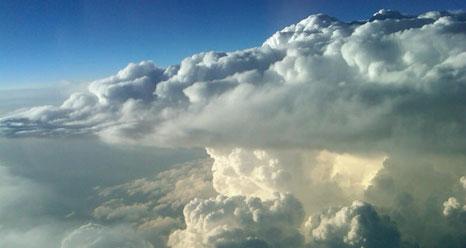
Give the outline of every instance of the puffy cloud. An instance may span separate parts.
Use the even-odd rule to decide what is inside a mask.
[[[304,240],[298,229],[302,222],[304,217],[304,212],[299,202],[290,195],[276,195],[275,199],[262,202],[259,198],[238,196],[231,197],[219,196],[216,198],[205,200],[196,199],[190,202],[184,209],[184,214],[186,225],[186,229],[176,231],[170,235],[169,246],[176,248],[181,247],[191,247],[195,248],[214,247],[302,247]]]
[[[455,197],[450,197],[448,200],[443,203],[443,214],[446,216],[450,216],[456,214],[461,214],[462,212],[466,212],[466,205],[464,206],[461,205]]]
[[[238,195],[254,196],[266,199],[274,197],[274,192],[286,190],[286,184],[291,180],[290,168],[286,169],[277,158],[263,150],[259,150],[251,151],[239,148],[236,148],[231,151],[224,152],[210,148],[206,150],[210,156],[215,160],[212,168],[213,174],[213,184],[215,189],[220,193],[231,196]]]
[[[96,96],[98,98],[99,102],[105,105],[112,104],[116,102],[124,102],[130,99],[136,99],[148,102],[153,101],[153,95],[152,93],[155,89],[157,82],[161,81],[167,77],[165,70],[157,67],[151,62],[147,61],[144,61],[137,64],[130,63],[127,67],[120,71],[114,76],[92,82],[89,86],[89,92]],[[75,102],[71,98],[69,102]]]
[[[448,235],[447,244],[452,247],[461,247],[466,245],[466,193],[465,176],[462,176],[459,181],[453,188],[451,193],[455,196],[450,196],[442,205],[443,209],[442,213],[445,218],[446,224],[449,229]]]
[[[276,33],[260,47],[234,52],[209,52],[197,54],[182,61],[180,65],[162,69],[149,62],[131,64],[116,75],[91,83],[87,91],[73,95],[61,106],[46,106],[23,110],[2,117],[0,127],[4,136],[53,135],[95,133],[111,141],[141,140],[155,145],[205,146],[232,145],[266,147],[272,146],[321,147],[328,149],[374,149],[378,150],[399,148],[422,149],[450,149],[456,151],[464,151],[465,121],[463,113],[466,46],[465,42],[465,17],[464,13],[431,12],[416,16],[404,16],[394,11],[379,11],[370,21],[346,23],[321,14],[311,16]]]
[[[354,201],[351,206],[338,209],[330,209],[320,214],[310,217],[305,226],[309,231],[309,240],[311,247],[325,247],[329,248],[356,247],[376,248],[393,247],[400,247],[400,235],[394,224],[390,222],[389,218],[385,216],[380,216],[370,204],[358,201]]]
[[[144,105],[152,102],[154,98],[153,93],[156,83],[168,77],[171,72],[171,68],[165,69],[158,68],[152,62],[144,61],[137,64],[132,63],[115,75],[99,80],[90,83],[87,91],[79,92],[74,93],[59,106],[53,106],[49,105],[16,111],[2,119],[2,134],[5,136],[45,136],[85,134],[90,133],[116,125],[122,120],[135,105],[139,104]]]
[[[354,199],[360,199],[376,174],[381,169],[386,158],[384,155],[375,155],[371,156],[355,154],[337,153],[328,151],[274,150],[249,150],[244,148],[224,149],[207,148],[207,152],[215,160],[212,167],[213,179],[213,186],[217,192],[229,196],[241,195],[258,197],[266,200],[274,197],[275,192],[289,192],[296,196],[303,204],[305,209],[312,212],[334,204],[349,203]]]
[[[152,248],[153,246],[149,243],[141,238],[129,228],[121,227],[117,227],[111,228],[96,224],[89,223],[74,230],[63,239],[61,243],[61,248],[112,248],[116,247],[139,248]]]
[[[443,203],[443,215],[448,217],[457,218],[457,220],[461,222],[466,223],[466,177],[462,176],[459,180],[459,184],[461,185],[461,189],[459,191],[458,196],[463,198],[465,203],[461,204],[460,202],[463,202],[463,200],[459,200],[455,197],[449,197],[448,200]]]
[[[456,221],[452,218],[445,218],[443,211],[444,202],[450,197],[458,197],[462,194],[458,182],[458,175],[465,173],[464,156],[454,156],[450,154],[445,156],[422,154],[415,155],[408,153],[403,156],[400,154],[394,155],[385,161],[383,168],[376,175],[371,184],[364,193],[364,200],[376,206],[384,214],[388,215],[396,224],[401,234],[403,241],[408,241],[412,243],[418,243],[420,247],[437,247],[441,246],[456,247],[463,247],[465,244],[463,228],[456,225],[462,221]]]

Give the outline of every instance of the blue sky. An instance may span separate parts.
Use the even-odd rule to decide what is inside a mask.
[[[466,9],[466,2],[460,1],[338,1],[309,0],[267,1],[260,0],[252,1],[118,1],[14,1],[0,0],[0,89],[11,88],[38,87],[57,84],[68,81],[75,82],[90,80],[112,74],[130,62],[136,62],[142,60],[151,60],[162,66],[179,63],[181,59],[194,53],[210,50],[230,51],[259,45],[272,33],[311,14],[320,12],[328,14],[347,21],[367,18],[378,9],[385,8],[396,9],[409,14],[441,9],[450,10]]]

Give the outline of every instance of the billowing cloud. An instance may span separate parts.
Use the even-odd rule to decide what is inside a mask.
[[[400,235],[394,224],[385,216],[380,216],[371,205],[363,202],[355,201],[351,206],[338,209],[330,209],[320,214],[310,217],[304,226],[309,229],[310,237],[309,237],[312,247],[365,247],[369,248],[400,247]]]
[[[444,203],[450,196],[459,197],[461,193],[458,175],[465,173],[464,156],[455,157],[450,155],[444,156],[421,154],[417,156],[409,153],[402,157],[400,154],[394,155],[387,160],[382,168],[364,193],[364,200],[376,206],[383,213],[390,216],[397,226],[401,234],[403,240],[418,244],[422,247],[436,247],[440,246],[461,247],[466,244],[464,237],[464,229],[451,224],[463,222],[444,217]]]
[[[320,214],[310,217],[305,226],[309,233],[309,240],[311,247],[340,248],[347,247],[361,247],[370,248],[401,247],[400,235],[395,225],[391,223],[389,218],[385,216],[380,216],[371,205],[360,201],[356,201],[350,206],[339,209],[330,209]]]
[[[109,226],[83,226],[66,240],[79,240],[88,229],[102,229],[103,241],[113,242],[114,228],[120,222],[128,224],[137,235],[163,248],[166,241],[173,247],[337,247],[398,247],[418,244],[423,247],[465,247],[463,223],[457,221],[464,211],[464,196],[454,190],[459,175],[465,175],[466,129],[465,101],[466,89],[466,14],[458,12],[430,12],[415,16],[406,16],[394,11],[381,10],[368,20],[347,23],[322,14],[313,15],[274,34],[259,47],[231,52],[204,52],[186,58],[178,65],[163,69],[148,61],[128,65],[114,76],[91,82],[86,90],[74,93],[61,106],[43,106],[19,110],[0,117],[0,135],[8,137],[95,135],[106,141],[180,147],[206,147],[214,165],[190,166],[164,172],[154,178],[146,178],[98,191],[104,202],[94,209],[93,216]],[[309,216],[308,220],[302,230],[303,220]]]
[[[305,241],[299,230],[304,217],[304,212],[299,202],[290,195],[276,195],[276,198],[268,201],[262,201],[258,198],[250,198],[241,196],[231,197],[217,196],[219,197],[207,200],[194,200],[187,205],[184,210],[184,214],[186,225],[186,229],[176,231],[170,235],[168,245],[175,248],[190,247],[195,248],[216,247],[301,247]]]
[[[2,117],[0,127],[3,136],[22,136],[67,135],[93,133],[112,141],[138,140],[157,145],[193,146],[210,146],[229,145],[266,147],[270,146],[323,147],[331,150],[344,148],[393,149],[393,144],[400,148],[465,150],[465,120],[463,112],[466,73],[465,15],[461,13],[433,12],[409,17],[395,12],[381,11],[370,21],[346,23],[321,14],[311,16],[274,34],[260,47],[234,52],[209,52],[197,54],[183,60],[179,65],[161,69],[148,61],[130,65],[113,76],[92,82],[86,91],[74,94],[60,106],[44,106],[18,111]]]
[[[370,156],[353,154],[337,153],[326,151],[278,150],[250,150],[242,148],[226,149],[207,148],[207,152],[214,160],[212,168],[213,186],[217,192],[229,196],[242,195],[259,197],[263,199],[273,198],[276,192],[291,193],[297,197],[303,204],[306,210],[313,211],[336,204],[349,203],[354,199],[361,198],[371,181],[382,167],[386,158],[383,154]]]

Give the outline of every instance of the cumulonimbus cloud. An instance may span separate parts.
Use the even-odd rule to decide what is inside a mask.
[[[466,70],[465,13],[431,12],[416,16],[404,16],[391,11],[380,11],[370,21],[346,23],[322,14],[311,16],[274,34],[260,47],[232,52],[209,52],[197,54],[183,60],[179,65],[162,69],[147,61],[129,65],[113,76],[92,82],[86,91],[73,94],[60,106],[45,106],[20,110],[0,118],[0,129],[3,136],[32,136],[67,135],[91,133],[113,141],[127,141],[134,140],[162,146],[210,146],[227,145],[267,147],[272,146],[343,148],[361,146],[365,149],[396,146],[432,149],[439,148],[462,151],[466,148],[464,104]]]
[[[184,196],[181,191],[171,191],[165,195],[168,204],[187,204],[181,218],[155,218],[145,224],[166,230],[180,229],[170,235],[169,244],[174,247],[282,247],[310,245],[314,247],[396,247],[413,242],[425,247],[438,247],[450,236],[450,247],[463,247],[466,242],[460,229],[448,227],[448,216],[456,216],[462,206],[458,197],[449,199],[448,189],[457,182],[458,175],[465,175],[464,156],[466,149],[466,14],[458,12],[430,12],[415,16],[406,16],[394,11],[381,10],[367,21],[344,22],[322,14],[313,15],[272,35],[259,47],[231,52],[208,52],[196,54],[183,60],[179,65],[161,68],[148,61],[130,64],[113,76],[92,82],[85,91],[74,93],[61,106],[43,106],[19,110],[0,117],[0,135],[8,137],[96,135],[109,142],[138,142],[157,146],[208,147],[207,152],[213,160],[212,181]],[[158,207],[140,203],[128,205],[114,199],[108,201],[95,210],[94,216],[109,221],[120,218],[139,225],[137,218]],[[194,199],[190,197],[207,189],[209,197],[211,186],[220,196],[209,199]],[[314,215],[307,223],[308,233],[302,231],[303,220]],[[187,179],[175,174],[169,186],[179,178]],[[202,182],[204,178],[195,176],[192,180]],[[185,229],[178,223],[182,218],[185,222]],[[388,214],[394,222],[389,221],[383,214]],[[139,180],[143,187],[151,185]],[[179,185],[185,190],[190,185]],[[159,239],[165,241],[168,234]]]

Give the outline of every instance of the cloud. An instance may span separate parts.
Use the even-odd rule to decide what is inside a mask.
[[[380,216],[370,204],[364,202],[356,201],[349,206],[338,209],[330,209],[320,214],[310,217],[305,226],[309,231],[310,247],[317,247],[338,248],[349,247],[362,247],[371,248],[400,247],[400,235],[395,225],[391,222],[389,218],[385,216]]]
[[[103,203],[94,210],[94,216],[101,219],[113,220],[122,218],[131,221],[143,219],[139,215],[146,216],[151,211],[155,218],[166,210],[174,211],[181,211],[185,204],[195,198],[208,198],[217,194],[212,187],[210,167],[210,160],[201,160],[186,163],[156,174],[152,177],[141,178],[119,185],[109,187],[99,188],[97,192]]]
[[[442,212],[444,216],[449,217],[452,219],[455,219],[459,221],[459,222],[466,223],[466,203],[461,204],[460,202],[466,202],[466,177],[462,176],[459,180],[459,184],[461,185],[460,193],[458,193],[460,199],[461,195],[462,195],[464,200],[459,200],[455,197],[449,197],[443,204],[443,210]]]
[[[4,136],[31,136],[70,135],[93,133],[111,141],[136,140],[162,146],[209,146],[230,145],[267,147],[271,146],[322,147],[329,149],[377,149],[399,147],[414,149],[449,149],[453,151],[464,151],[465,121],[463,113],[466,46],[464,42],[465,17],[463,13],[430,12],[417,16],[404,16],[394,11],[380,11],[370,21],[348,23],[320,14],[311,16],[274,34],[260,47],[232,52],[209,52],[197,54],[185,59],[178,65],[163,69],[148,61],[129,65],[114,76],[92,82],[86,91],[74,94],[60,106],[44,106],[19,111],[2,117],[0,127]]]
[[[206,199],[217,195],[212,186],[211,165],[210,160],[201,160],[178,165],[154,175],[154,176],[137,179],[123,184],[97,189],[98,197],[100,202],[97,207],[93,210],[92,214],[95,220],[112,225],[121,225],[125,224],[133,227],[136,233],[156,247],[165,247],[169,236],[172,231],[184,227],[183,210],[184,206],[195,198],[200,199]]]
[[[264,200],[274,198],[276,192],[291,193],[300,200],[307,211],[312,212],[337,204],[345,204],[350,203],[355,199],[361,199],[365,191],[379,170],[381,170],[386,159],[384,155],[375,155],[336,153],[328,151],[276,150],[250,150],[246,148],[220,149],[208,148],[207,152],[214,161],[212,168],[213,186],[216,191],[227,196],[234,196],[238,195],[259,197]]]
[[[130,64],[115,75],[89,83],[87,89],[74,93],[59,106],[50,105],[18,110],[0,117],[0,135],[7,137],[35,137],[95,135],[108,142],[127,143],[175,147],[205,147],[213,162],[211,174],[208,165],[183,167],[113,187],[98,189],[103,201],[93,212],[93,216],[108,226],[89,226],[77,231],[77,237],[91,229],[100,230],[112,242],[116,224],[127,223],[136,234],[162,247],[166,240],[174,247],[301,247],[305,245],[328,247],[395,247],[416,244],[425,247],[445,246],[464,247],[465,242],[461,224],[453,221],[464,205],[462,196],[452,188],[460,175],[465,175],[464,164],[466,121],[464,113],[466,89],[466,15],[461,12],[430,12],[415,16],[406,16],[394,11],[382,10],[366,21],[344,22],[322,14],[313,15],[274,34],[259,47],[230,52],[207,52],[196,54],[171,67],[161,68],[148,61]],[[308,233],[302,234],[301,225],[306,216],[313,216],[307,223]],[[341,209],[328,207],[350,205]]]
[[[153,101],[153,91],[157,82],[168,77],[165,73],[169,73],[170,69],[161,69],[156,67],[152,62],[144,61],[137,64],[130,64],[125,68],[113,76],[92,82],[89,85],[87,91],[74,93],[59,106],[53,106],[49,105],[22,110],[13,113],[11,117],[8,116],[3,119],[2,131],[5,136],[40,136],[73,135],[90,133],[118,124],[123,115],[127,114],[124,107],[131,109],[133,105],[142,104],[146,104]]]
[[[49,189],[28,179],[12,174],[8,167],[0,166],[0,198],[2,199],[0,203],[0,247],[6,247],[29,248],[54,247],[59,243],[60,236],[67,225],[60,221],[53,218],[50,213],[49,208],[54,205],[56,200],[53,196]]]
[[[220,196],[207,200],[200,200],[196,199],[190,202],[184,209],[184,214],[186,225],[186,229],[179,230],[171,233],[168,245],[175,248],[182,247],[261,247],[302,247],[304,240],[298,229],[304,217],[304,212],[299,202],[290,195],[276,195],[276,198],[268,201],[262,201],[258,198],[250,198],[241,196],[231,197]]]
[[[443,203],[443,214],[446,216],[459,215],[466,211],[466,207],[461,205],[455,197],[450,197],[448,200]]]
[[[61,248],[111,248],[116,247],[139,248],[153,248],[151,244],[137,236],[131,229],[123,227],[115,227],[111,228],[96,224],[89,223],[74,230],[63,239],[61,243]]]
[[[460,247],[466,245],[463,228],[456,226],[460,221],[452,221],[443,215],[444,203],[450,196],[459,197],[462,193],[458,179],[458,175],[465,173],[464,156],[457,156],[447,155],[443,156],[423,154],[414,155],[409,153],[406,154],[395,154],[385,161],[384,165],[365,192],[363,199],[377,207],[380,212],[389,216],[396,224],[403,240],[412,243],[416,243],[421,247],[435,247],[439,246]]]

